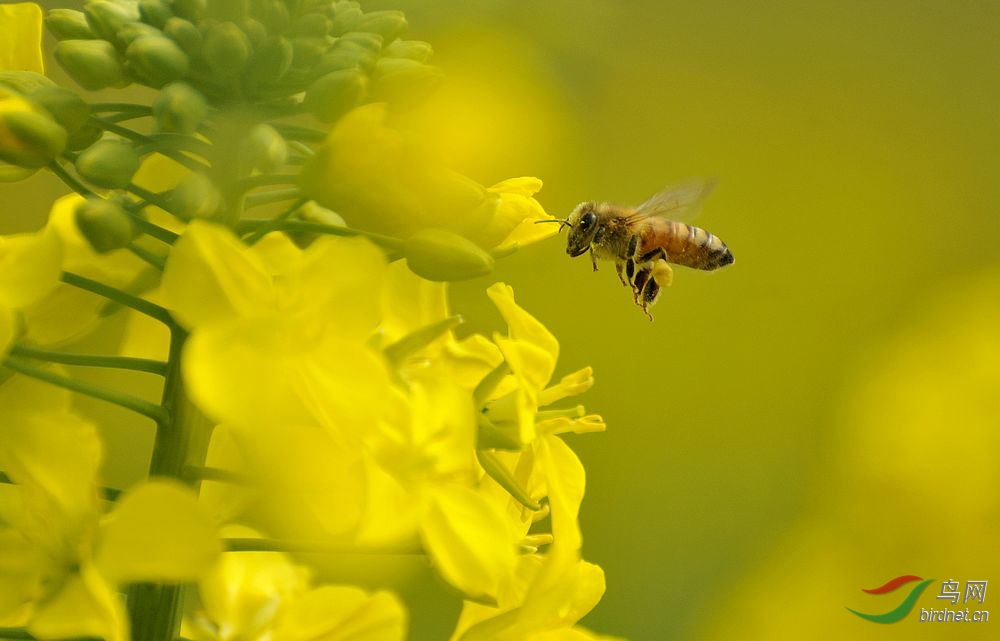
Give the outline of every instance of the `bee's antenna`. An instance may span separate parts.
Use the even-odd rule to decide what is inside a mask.
[[[534,224],[547,223],[560,223],[560,232],[564,227],[568,227],[573,228],[573,225],[566,219],[543,219],[541,220],[536,220]]]

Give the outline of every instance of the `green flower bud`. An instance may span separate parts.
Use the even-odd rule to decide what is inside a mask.
[[[84,5],[84,12],[86,20],[94,34],[100,38],[113,43],[118,43],[118,31],[127,24],[140,21],[140,15],[137,3],[116,2],[109,0],[92,0]]]
[[[307,91],[305,99],[305,105],[316,118],[325,122],[332,122],[351,109],[360,104],[366,92],[367,86],[367,78],[359,69],[346,69],[329,73],[314,82]]]
[[[411,270],[418,275],[431,281],[458,281],[486,275],[493,271],[494,261],[491,255],[468,239],[453,232],[441,229],[426,229],[417,232],[404,242],[403,253]]]
[[[199,55],[202,47],[203,37],[199,29],[192,23],[182,18],[174,17],[168,19],[163,29],[164,33],[181,47],[188,55],[193,57]]]
[[[76,158],[75,165],[77,172],[85,179],[96,186],[112,189],[119,189],[128,186],[139,167],[140,159],[132,145],[126,142],[114,140],[100,140],[85,150]]]
[[[255,170],[265,173],[270,173],[280,168],[286,163],[288,156],[287,140],[272,127],[266,124],[258,124],[251,128],[242,146],[241,162],[245,163],[243,173],[248,174]]]
[[[395,40],[383,49],[383,54],[389,57],[410,59],[420,62],[425,62],[432,56],[432,48],[430,44],[426,42],[414,40]]]
[[[83,12],[70,9],[53,9],[48,11],[44,21],[51,34],[59,40],[78,39],[92,39],[96,37],[91,29]]]
[[[321,38],[326,36],[330,28],[330,21],[324,16],[318,13],[311,13],[300,16],[292,21],[288,29],[288,36],[314,37]]]
[[[152,104],[154,118],[160,131],[187,134],[193,133],[206,117],[208,109],[206,98],[197,90],[184,82],[175,82],[164,87]]]
[[[29,95],[43,88],[56,87],[55,83],[43,75],[32,71],[14,70],[0,71],[0,86],[8,87],[23,96]]]
[[[301,37],[291,39],[293,47],[293,65],[298,68],[306,68],[310,67],[319,60],[328,47],[327,38]]]
[[[211,0],[208,5],[210,16],[220,21],[237,21],[246,16],[249,11],[249,4],[247,0]]]
[[[271,36],[264,40],[255,50],[247,69],[247,80],[252,84],[265,86],[277,83],[287,73],[291,66],[294,53],[292,45],[288,40],[280,36]]]
[[[172,7],[174,14],[193,23],[200,21],[207,14],[207,0],[173,0]]]
[[[219,191],[207,176],[200,173],[192,173],[183,179],[169,194],[167,205],[171,213],[185,220],[197,218],[208,219],[216,219],[222,211],[222,197]]]
[[[401,104],[412,104],[424,99],[438,87],[443,80],[443,74],[438,68],[405,58],[381,58],[376,65],[373,76],[372,95],[375,100]]]
[[[94,250],[100,253],[104,253],[127,246],[134,237],[135,230],[132,220],[119,204],[112,201],[99,198],[89,198],[78,206],[75,212],[75,221],[78,229]]]
[[[238,26],[247,36],[252,45],[255,46],[262,42],[267,36],[267,29],[262,23],[248,16],[245,16],[238,21]]]
[[[139,0],[139,10],[142,21],[159,29],[162,29],[169,18],[173,17],[173,13],[167,4],[161,0]]]
[[[407,27],[407,22],[403,12],[395,10],[375,11],[365,14],[353,24],[352,30],[376,33],[383,37],[384,42],[388,43],[400,36]]]
[[[338,36],[353,30],[355,25],[363,15],[361,9],[357,6],[345,5],[343,9],[337,9],[329,27],[329,32],[331,35]]]
[[[367,72],[373,69],[377,57],[367,50],[353,43],[342,44],[338,43],[333,49],[322,55],[313,67],[312,71],[319,76],[330,72],[348,69],[361,69]]]
[[[30,101],[42,107],[71,135],[79,130],[88,120],[90,113],[90,106],[74,92],[66,88],[55,86],[47,86],[38,89],[30,94]]]
[[[162,32],[155,27],[141,22],[137,22],[127,24],[120,29],[117,35],[118,39],[123,45],[127,46],[139,38],[145,36],[162,36]]]
[[[268,28],[271,34],[279,34],[286,31],[290,23],[290,15],[286,3],[281,0],[271,0],[268,2],[265,0],[266,4],[260,14],[260,18]]]
[[[342,47],[358,47],[374,55],[378,55],[381,52],[383,43],[383,37],[376,33],[360,31],[352,31],[341,36],[337,42],[337,46]]]
[[[231,22],[224,22],[212,26],[206,35],[203,47],[203,55],[215,75],[222,78],[231,78],[240,75],[251,54],[251,45],[249,39],[237,25]]]
[[[122,86],[124,82],[124,71],[115,48],[111,43],[103,40],[65,40],[55,45],[55,57],[71,77],[84,88],[90,90],[97,90],[113,86]]]
[[[182,78],[188,71],[189,59],[182,49],[171,39],[161,36],[144,36],[137,39],[130,44],[126,52],[130,72],[145,84],[154,87],[160,87],[168,83]]]
[[[34,169],[46,165],[62,152],[65,147],[67,136],[65,129],[49,116],[38,111],[14,109],[8,110],[0,109],[0,160],[19,167]]]
[[[78,130],[70,135],[66,144],[66,148],[73,151],[85,149],[89,147],[99,140],[105,131],[95,124],[87,122]]]

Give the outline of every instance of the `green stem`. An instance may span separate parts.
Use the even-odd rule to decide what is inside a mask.
[[[149,359],[115,356],[75,354],[45,350],[22,345],[14,345],[10,351],[10,355],[63,364],[89,367],[110,368],[138,371],[160,375],[165,375],[167,366],[165,362]]]
[[[161,406],[153,404],[136,397],[104,388],[89,382],[63,376],[35,366],[15,357],[9,357],[3,361],[3,366],[27,376],[33,377],[81,394],[102,400],[125,408],[152,419],[159,425],[167,423],[169,418],[167,410]]]
[[[101,490],[104,495],[106,500],[114,502],[120,497],[124,490],[108,487],[100,487]],[[9,484],[16,484],[5,472],[0,471],[0,483]],[[0,639],[4,639],[7,638],[0,632]]]
[[[136,112],[148,115],[152,115],[152,108],[146,105],[131,103],[96,103],[89,106],[92,113],[111,112]]]
[[[318,130],[288,124],[271,122],[271,126],[285,137],[313,142],[319,142],[325,140],[327,136],[325,132]]]
[[[403,240],[371,232],[340,226],[304,221],[284,221],[277,231],[298,231],[349,237],[354,236],[363,236],[384,247],[395,250],[401,249]],[[237,227],[238,231],[245,233],[256,229],[260,226],[270,224],[269,220],[243,220]]]
[[[137,213],[141,209],[153,203],[143,202],[127,208],[125,210],[132,220],[133,224],[142,232],[151,237],[171,245],[179,238],[179,234],[159,226],[147,220]]]
[[[245,238],[245,243],[249,246],[253,245],[270,232],[280,229],[282,225],[292,214],[310,200],[305,198],[300,198],[282,212],[270,220],[267,220]]]
[[[281,189],[264,192],[260,192],[248,195],[245,199],[245,207],[250,208],[272,203],[290,200],[301,197],[301,191],[295,187],[290,189]]]
[[[91,115],[90,120],[96,125],[110,132],[137,143],[154,149],[159,153],[172,159],[193,171],[202,171],[208,169],[208,165],[187,155],[180,151],[159,145],[155,139],[128,128],[119,125],[106,119]]]
[[[176,216],[171,210],[168,202],[163,197],[163,193],[155,193],[145,189],[131,182],[124,190],[146,201],[146,205],[152,205]]]
[[[83,183],[67,172],[56,159],[49,163],[48,168],[63,182],[75,192],[84,197],[92,197],[96,194],[83,184]]]
[[[173,319],[165,308],[115,288],[70,272],[63,272],[62,279],[65,283],[96,294],[142,313],[170,326],[174,325]]]
[[[165,264],[165,258],[146,249],[132,241],[126,248],[143,261],[161,271],[163,271]]]
[[[334,554],[406,555],[425,555],[424,549],[417,544],[402,544],[394,546],[360,546],[352,544],[337,543],[321,540],[269,539],[257,538],[223,538],[223,542],[228,552],[256,552],[265,551]]]
[[[263,174],[244,178],[238,181],[238,185],[242,192],[248,191],[258,187],[276,185],[293,185],[298,183],[298,176],[294,174]]]

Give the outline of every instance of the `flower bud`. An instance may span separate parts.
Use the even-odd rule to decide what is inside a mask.
[[[45,23],[50,32],[57,40],[80,39],[92,39],[96,36],[91,29],[84,14],[80,11],[69,9],[52,9],[47,12]]]
[[[305,99],[305,105],[316,118],[325,122],[332,122],[351,109],[360,104],[365,94],[367,86],[367,79],[362,72],[356,69],[347,69],[329,73],[320,78],[309,87]]]
[[[291,18],[286,3],[281,0],[271,0],[268,2],[265,0],[265,5],[260,11],[259,17],[269,29],[270,33],[275,34],[284,33],[289,27]]]
[[[118,39],[123,45],[127,46],[139,38],[145,36],[162,36],[162,33],[156,27],[140,22],[134,22],[126,25],[121,28],[117,35]]]
[[[244,173],[248,174],[255,170],[265,173],[270,173],[280,168],[286,163],[288,156],[288,148],[286,140],[272,126],[265,124],[258,124],[251,128],[243,144],[241,161],[245,169]]]
[[[162,29],[169,18],[173,17],[173,13],[168,5],[161,0],[139,0],[139,10],[142,21],[159,29]]]
[[[407,27],[407,21],[402,11],[394,10],[382,10],[367,13],[360,17],[352,26],[352,30],[375,33],[381,35],[384,42],[388,43],[400,36]]]
[[[328,45],[326,38],[304,37],[291,38],[293,49],[293,66],[300,68],[308,68],[313,66],[320,58],[327,49]]]
[[[119,189],[128,186],[139,167],[140,159],[132,145],[126,142],[114,140],[100,140],[82,152],[75,161],[76,171],[85,179],[96,186],[112,189]]]
[[[426,42],[414,40],[395,40],[382,50],[385,56],[396,58],[403,58],[413,60],[420,62],[425,62],[432,56],[432,48],[430,44]]]
[[[354,26],[363,15],[361,9],[356,5],[346,5],[341,8],[336,8],[334,17],[329,26],[329,32],[331,35],[338,36],[353,30]]]
[[[431,281],[458,281],[482,276],[492,272],[494,265],[492,256],[469,240],[453,232],[441,229],[425,229],[419,231],[405,241],[402,252],[411,270],[418,275]]]
[[[94,250],[100,253],[104,253],[127,246],[134,237],[135,230],[132,220],[119,204],[112,201],[99,198],[88,198],[78,206],[75,212],[75,219],[78,229]]]
[[[84,88],[90,90],[97,90],[113,86],[122,86],[124,82],[123,69],[116,50],[112,44],[104,40],[64,40],[56,45],[55,57],[71,77]]]
[[[167,204],[169,211],[180,218],[186,220],[197,218],[206,219],[212,219],[217,218],[222,208],[222,197],[219,191],[207,176],[198,172],[187,175],[170,193]]]
[[[78,130],[70,135],[66,144],[66,149],[75,151],[85,149],[89,147],[102,137],[104,130],[95,124],[87,122]]]
[[[208,110],[207,101],[201,93],[186,83],[180,82],[175,82],[164,87],[152,104],[154,118],[160,131],[187,134],[193,133],[205,118]]]
[[[376,33],[361,31],[352,31],[341,36],[337,41],[337,46],[344,47],[356,47],[368,52],[374,56],[376,56],[381,52],[383,44],[383,37]]]
[[[203,37],[199,29],[192,23],[182,18],[177,17],[173,17],[167,20],[163,29],[165,35],[171,39],[176,43],[190,56],[195,56],[199,55],[202,47]]]
[[[237,25],[231,22],[226,22],[213,25],[206,34],[203,49],[203,55],[215,75],[221,78],[230,78],[240,75],[252,51],[249,39]]]
[[[0,160],[19,167],[34,169],[46,165],[62,152],[66,145],[67,134],[64,128],[46,114],[34,109],[32,105],[19,97],[4,97],[0,91]]]
[[[249,5],[248,0],[211,0],[208,4],[209,13],[212,18],[221,21],[230,21],[235,22],[246,16],[249,11]]]
[[[161,36],[144,36],[137,39],[129,45],[126,54],[130,72],[145,84],[154,87],[161,87],[166,84],[184,77],[187,72],[189,64],[189,58],[179,46],[171,39]]]
[[[373,76],[372,95],[375,100],[401,104],[411,104],[421,101],[432,93],[443,81],[443,74],[438,68],[406,58],[381,58],[376,65]]]
[[[50,87],[42,87],[30,94],[30,100],[34,103],[43,108],[71,135],[78,131],[88,120],[90,113],[90,106],[74,92],[62,87],[52,86]]]
[[[331,51],[324,53],[311,69],[320,75],[335,71],[350,69],[361,69],[367,72],[374,68],[376,56],[360,46],[352,43],[342,44],[338,43]]]
[[[293,46],[286,38],[279,36],[272,36],[264,40],[255,50],[247,69],[247,78],[250,83],[265,86],[275,84],[287,73],[291,66],[293,57]]]
[[[18,70],[10,70],[6,71],[0,71],[0,86],[12,89],[18,94],[22,96],[28,96],[43,88],[49,88],[57,86],[52,81],[43,75],[32,71]]]
[[[203,18],[207,12],[207,0],[173,0],[172,7],[174,14],[182,18],[192,22],[197,22]]]
[[[288,29],[288,36],[315,37],[324,38],[328,33],[330,26],[330,21],[323,15],[316,13],[308,13],[297,18],[292,21]]]
[[[84,12],[86,20],[94,34],[107,41],[115,43],[119,42],[117,34],[119,30],[127,24],[140,21],[138,5],[134,3],[116,2],[109,0],[92,0],[84,5]]]

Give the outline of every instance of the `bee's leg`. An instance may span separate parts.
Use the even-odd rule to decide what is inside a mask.
[[[637,262],[641,263],[654,261],[660,259],[661,259],[665,262],[669,259],[666,250],[659,246],[637,258]]]
[[[598,265],[596,255],[592,246],[589,251],[592,262],[593,271],[595,272],[598,271]]]
[[[636,305],[642,305],[645,309],[645,306],[639,301],[644,288],[648,282],[652,280],[652,270],[649,266],[645,266],[635,273],[632,283],[634,301]]]
[[[623,273],[625,266],[626,262],[619,259],[615,263],[616,272],[622,285],[627,287],[628,283]]]
[[[632,258],[628,258],[625,262],[625,271],[628,282],[632,285],[633,293],[635,293],[635,286],[633,283],[633,278],[635,274],[635,263]]]
[[[626,256],[630,258],[634,258],[638,250],[639,236],[638,234],[633,234],[629,237]]]
[[[644,285],[642,293],[642,307],[643,311],[652,323],[653,317],[647,309],[656,303],[660,294],[660,287],[655,278],[649,278]]]

